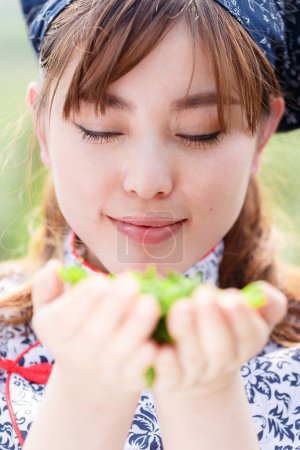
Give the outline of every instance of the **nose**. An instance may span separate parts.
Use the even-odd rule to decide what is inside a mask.
[[[164,148],[155,141],[149,139],[148,143],[144,142],[132,148],[128,155],[129,155],[123,183],[124,190],[129,193],[134,193],[140,197],[146,199],[151,199],[157,195],[165,197],[173,190],[172,162],[168,153]]]

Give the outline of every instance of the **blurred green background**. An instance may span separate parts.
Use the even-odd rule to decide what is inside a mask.
[[[30,80],[38,79],[38,70],[35,56],[26,35],[25,26],[22,19],[18,0],[0,0],[0,59],[1,63],[0,78],[0,237],[0,260],[20,257],[26,252],[28,240],[32,230],[34,216],[32,212],[40,197],[43,178],[45,173],[39,162],[38,148],[36,148],[33,163],[33,171],[30,190],[27,189],[28,179],[27,170],[31,131],[31,119],[25,100],[26,87]],[[264,153],[263,164],[259,175],[265,188],[264,190],[268,199],[275,225],[274,229],[278,250],[284,259],[293,263],[300,264],[300,132],[284,134],[274,137]]]

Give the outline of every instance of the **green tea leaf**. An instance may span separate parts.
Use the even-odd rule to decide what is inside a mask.
[[[181,274],[174,271],[169,271],[167,277],[164,278],[159,276],[156,272],[155,266],[149,265],[147,271],[143,273],[135,271],[130,271],[138,280],[140,284],[141,293],[150,293],[156,298],[160,306],[161,312],[161,318],[157,325],[157,326],[152,335],[153,339],[160,343],[168,343],[173,344],[174,340],[168,332],[166,324],[166,317],[170,309],[176,301],[184,297],[190,297],[195,289],[203,281],[200,273],[193,278],[186,277]]]
[[[265,295],[260,282],[258,281],[259,282],[254,282],[247,285],[243,288],[242,287],[241,291],[248,305],[256,309],[261,307],[267,304],[267,299]]]
[[[169,335],[166,324],[166,317],[170,309],[175,302],[184,297],[190,297],[197,286],[202,282],[202,278],[199,274],[192,278],[186,277],[179,273],[170,270],[165,278],[158,275],[156,270],[155,265],[149,264],[145,273],[133,270],[128,271],[138,280],[141,294],[148,293],[154,296],[157,300],[159,304],[161,312],[161,317],[152,335],[153,339],[160,343],[174,343],[174,339]],[[58,273],[63,280],[73,286],[90,275],[87,272],[76,266],[61,269]],[[111,273],[107,276],[114,281],[117,279],[117,275]]]
[[[86,271],[77,266],[72,266],[68,268],[63,268],[59,269],[57,273],[63,281],[71,285],[74,285],[86,278],[88,277],[88,275]]]
[[[147,370],[145,374],[145,388],[150,388],[153,386],[155,379],[156,376],[155,369],[153,366],[150,366]]]

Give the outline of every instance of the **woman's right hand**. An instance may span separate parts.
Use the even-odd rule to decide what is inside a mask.
[[[122,274],[114,281],[101,274],[89,278],[72,287],[65,290],[64,284],[57,275],[57,270],[62,264],[57,260],[50,260],[35,276],[32,295],[33,311],[32,326],[38,338],[49,350],[55,359],[55,369],[66,382],[68,389],[76,396],[96,405],[106,400],[130,397],[133,393],[138,395],[145,386],[145,373],[148,367],[153,365],[156,355],[157,345],[150,337],[159,319],[160,313],[159,306],[153,296],[139,294],[138,282],[128,274]]]

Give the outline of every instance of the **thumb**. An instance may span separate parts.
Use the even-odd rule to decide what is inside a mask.
[[[47,262],[45,266],[40,269],[36,274],[33,281],[32,298],[34,313],[44,304],[49,303],[64,292],[64,284],[62,280],[58,277],[57,272],[62,266],[62,263],[56,259],[52,259]]]

